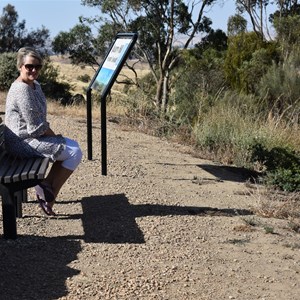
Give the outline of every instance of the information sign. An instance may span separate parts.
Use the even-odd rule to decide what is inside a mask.
[[[92,80],[87,90],[87,137],[88,159],[92,161],[92,108],[91,91],[94,90],[100,94],[101,99],[101,130],[102,170],[102,175],[107,175],[107,149],[106,144],[107,140],[106,135],[106,97],[115,81],[137,39],[137,33],[119,33],[116,37],[103,61]]]

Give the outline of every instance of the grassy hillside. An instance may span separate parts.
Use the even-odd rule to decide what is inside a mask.
[[[80,76],[87,75],[92,79],[98,69],[98,65],[93,69],[92,67],[88,66],[83,67],[79,66],[72,65],[69,59],[61,56],[51,56],[51,60],[56,68],[57,66],[61,75],[61,80],[66,81],[74,86],[73,94],[85,94],[85,89],[88,87],[89,83],[83,82],[79,79]],[[118,76],[117,81],[125,80],[123,78],[133,78],[134,75],[133,72],[124,66],[120,73],[119,78]],[[139,64],[137,70],[137,74],[140,78],[149,72],[149,71],[146,65]],[[112,89],[114,91],[122,91],[123,85],[115,83]]]

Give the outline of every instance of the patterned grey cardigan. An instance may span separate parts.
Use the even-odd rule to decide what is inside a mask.
[[[48,157],[54,162],[65,146],[65,140],[62,135],[52,136],[44,136],[44,132],[49,128],[49,124],[47,121],[47,110],[46,99],[42,91],[40,84],[36,81],[34,83],[35,89],[31,88],[28,84],[20,81],[15,81],[11,86],[7,96],[6,102],[5,123],[6,124],[5,139],[6,147],[13,153],[21,157],[26,157],[39,156]]]

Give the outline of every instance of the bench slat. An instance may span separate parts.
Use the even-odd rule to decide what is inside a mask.
[[[2,122],[0,125],[0,143],[2,144],[4,141],[4,125]]]
[[[19,165],[19,163],[20,159],[19,161],[16,157],[11,163],[11,165],[9,169],[7,171],[4,177],[4,183],[9,183],[13,182],[13,175],[15,175]]]
[[[49,164],[50,160],[49,158],[44,158],[42,162],[38,172],[37,174],[37,178],[40,179],[44,179],[46,172],[47,169]]]
[[[3,149],[0,147],[0,152],[1,150],[0,157],[0,166],[2,163],[2,159],[4,162],[5,158],[6,154],[7,156],[7,152]]]
[[[36,158],[35,159],[33,165],[32,165],[30,170],[28,174],[28,178],[31,179],[35,179],[41,163],[42,162],[42,158],[40,157]]]
[[[1,151],[5,149],[4,144],[4,125],[2,122],[0,125],[0,147]]]
[[[31,158],[29,159],[28,159],[24,168],[21,174],[21,179],[24,180],[29,179],[28,176],[29,178],[29,173],[34,162],[34,160],[35,159]]]
[[[11,156],[6,153],[5,154],[4,156],[3,156],[1,160],[0,171],[0,179],[2,183],[4,181],[4,177],[7,172],[9,169],[11,165],[12,160]]]
[[[19,163],[18,168],[16,170],[14,175],[13,176],[13,182],[16,182],[21,181],[21,174],[26,164],[26,160],[20,160]]]

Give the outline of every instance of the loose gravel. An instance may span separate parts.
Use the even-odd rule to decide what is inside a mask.
[[[55,219],[43,215],[35,200],[33,190],[29,191],[29,202],[23,205],[23,218],[18,220],[18,239],[13,241],[0,239],[0,296],[1,300],[58,299],[137,299],[201,300],[232,299],[250,300],[257,299],[267,299],[298,300],[300,293],[300,235],[288,229],[288,221],[257,216],[252,213],[258,199],[251,193],[243,175],[237,170],[191,156],[188,147],[122,128],[116,123],[108,122],[108,174],[104,177],[101,172],[101,146],[100,123],[95,120],[93,130],[93,160],[87,160],[86,123],[83,119],[50,115],[49,120],[56,131],[79,141],[84,152],[84,160],[62,189],[54,208],[58,215]],[[265,229],[267,226],[273,229],[269,235]]]

